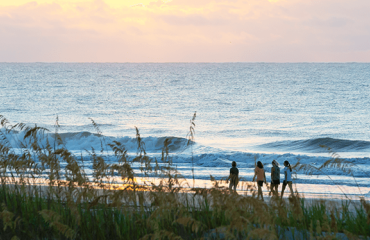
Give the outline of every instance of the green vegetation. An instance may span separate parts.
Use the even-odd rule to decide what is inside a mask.
[[[89,150],[90,159],[93,163],[92,177],[88,178],[84,168],[83,158],[74,155],[66,149],[58,133],[59,126],[57,118],[54,135],[56,144],[51,145],[48,141],[41,141],[47,128],[29,127],[23,124],[10,125],[4,116],[0,116],[2,126],[0,144],[0,239],[228,239],[285,239],[287,226],[290,232],[300,231],[304,238],[334,239],[335,233],[341,232],[352,238],[359,236],[370,236],[370,204],[361,199],[361,205],[354,206],[355,211],[348,210],[352,203],[343,201],[341,206],[331,206],[328,202],[320,201],[306,206],[307,201],[296,192],[287,202],[273,196],[268,204],[256,199],[256,190],[254,186],[242,181],[238,184],[249,194],[244,196],[231,193],[210,175],[213,187],[208,189],[191,187],[172,164],[168,146],[169,142],[165,140],[160,160],[147,157],[144,144],[136,128],[137,154],[133,157],[129,156],[124,146],[119,141],[108,145],[102,140],[100,152],[93,149]],[[132,167],[133,163],[140,163],[140,171],[145,175],[154,174],[159,181],[139,184]],[[8,138],[13,131],[25,131],[24,138],[15,140],[22,152],[16,152]],[[105,160],[107,149],[113,150],[116,161],[109,165]],[[189,142],[194,139],[195,114],[191,121]],[[92,122],[98,133],[101,134],[96,122]],[[40,184],[41,179],[45,179],[44,183]]]

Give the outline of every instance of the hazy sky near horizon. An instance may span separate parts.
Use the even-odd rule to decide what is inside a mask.
[[[370,62],[370,0],[198,0],[32,0],[0,0],[0,62],[231,62],[237,61],[258,62]]]

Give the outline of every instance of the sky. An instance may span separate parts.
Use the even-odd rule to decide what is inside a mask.
[[[35,0],[0,0],[0,62],[370,62],[370,0],[191,0]]]

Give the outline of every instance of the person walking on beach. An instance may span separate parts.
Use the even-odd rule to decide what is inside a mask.
[[[230,193],[232,190],[232,188],[234,188],[234,192],[236,192],[236,188],[238,184],[239,179],[238,177],[239,171],[237,167],[236,169],[236,163],[234,160],[232,163],[232,168],[230,168],[230,174],[228,180],[230,180],[229,187]]]
[[[272,161],[271,176],[271,191],[274,195],[278,197],[278,187],[280,184],[280,170],[279,163],[275,160]]]
[[[266,179],[265,172],[263,168],[263,165],[259,160],[255,169],[255,174],[253,178],[253,182],[257,176],[258,193],[257,198],[261,197],[262,201],[264,201],[262,191],[263,181],[266,185]]]
[[[281,196],[281,200],[283,197],[284,191],[287,185],[288,185],[292,196],[293,197],[292,180],[292,176],[291,178],[292,172],[292,168],[289,162],[288,161],[284,161],[284,165],[285,167],[283,171],[284,173],[284,179],[282,189]]]

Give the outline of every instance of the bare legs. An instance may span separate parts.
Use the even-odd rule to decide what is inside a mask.
[[[264,201],[263,195],[262,192],[262,187],[257,183],[258,189],[258,191],[257,200],[260,196],[261,198],[261,200]]]
[[[280,185],[276,184],[271,184],[271,191],[273,194],[274,195],[278,197],[278,186]]]
[[[231,193],[232,192],[232,188],[234,188],[234,193],[236,193],[236,184],[235,184],[230,181],[229,185],[229,189]]]
[[[293,197],[293,193],[292,182],[288,182],[287,184],[289,187],[291,194],[292,198]],[[281,198],[283,198],[284,191],[286,187],[287,186],[283,184],[282,189]]]

